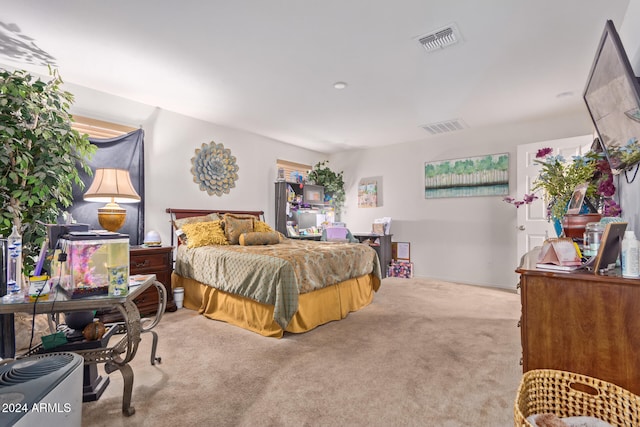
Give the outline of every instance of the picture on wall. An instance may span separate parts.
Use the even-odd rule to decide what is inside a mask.
[[[358,187],[358,207],[364,208],[373,207],[377,207],[377,182],[370,180],[361,180]]]
[[[509,153],[498,154],[439,161],[425,163],[425,198],[465,197],[478,196],[503,196],[509,194]]]
[[[230,192],[231,188],[235,188],[235,181],[238,180],[238,172],[239,168],[236,162],[236,157],[231,155],[231,151],[222,144],[211,141],[209,144],[203,143],[201,148],[195,150],[195,156],[191,158],[193,181],[198,184],[201,191],[206,191],[210,196],[213,195],[221,196]]]

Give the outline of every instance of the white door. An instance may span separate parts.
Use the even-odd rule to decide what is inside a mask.
[[[590,148],[593,141],[593,135],[582,136],[521,145],[517,146],[517,193],[514,197],[519,200],[526,194],[531,193],[531,188],[540,171],[541,166],[535,162],[537,151],[542,148],[549,147],[554,149],[553,154],[556,155],[560,154],[566,159],[570,161],[572,156],[585,154]],[[556,236],[553,224],[546,219],[546,206],[543,193],[539,190],[537,194],[539,198],[530,204],[519,206],[517,213],[517,226],[518,230],[517,247],[518,256],[516,265],[519,265],[521,256],[537,246],[541,246],[547,236],[552,237]]]

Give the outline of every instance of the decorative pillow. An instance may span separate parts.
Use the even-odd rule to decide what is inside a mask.
[[[177,230],[182,229],[185,224],[188,224],[200,222],[208,222],[213,221],[220,220],[219,216],[215,212],[207,215],[190,217],[185,218],[177,219],[173,221],[174,228]]]
[[[273,231],[271,232],[250,232],[241,234],[239,238],[239,244],[244,246],[255,245],[265,245],[276,244],[280,242],[280,233]]]
[[[238,244],[240,235],[244,233],[254,232],[254,225],[255,217],[248,215],[226,214],[225,213],[223,222],[224,232],[229,244]]]
[[[229,244],[222,229],[220,220],[214,221],[189,223],[191,224],[185,224],[182,228],[187,237],[187,246],[190,248],[212,245],[227,245]]]
[[[265,222],[259,220],[255,220],[254,223],[254,232],[273,232],[274,230]]]

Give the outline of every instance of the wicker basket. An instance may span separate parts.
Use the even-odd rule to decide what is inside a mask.
[[[607,422],[614,426],[640,426],[640,397],[616,385],[597,379],[583,375],[557,370],[530,370],[523,375],[517,394],[514,411],[514,425],[518,427],[523,426],[532,427],[526,418],[534,414],[552,413],[559,417],[588,416],[594,417]]]

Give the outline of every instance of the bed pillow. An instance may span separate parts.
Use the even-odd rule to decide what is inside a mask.
[[[258,220],[254,220],[254,232],[274,232],[274,231],[266,222]]]
[[[190,217],[185,218],[177,219],[173,221],[173,225],[176,230],[182,229],[182,227],[186,224],[201,222],[208,222],[213,221],[220,220],[219,216],[215,212],[207,215]]]
[[[280,242],[280,233],[273,231],[269,232],[252,232],[242,233],[239,238],[239,244],[244,246],[257,245],[267,245],[276,244]]]
[[[222,228],[220,219],[215,221],[203,222],[197,222],[186,224],[182,227],[182,231],[185,233],[188,247],[192,248],[211,245],[228,245],[229,243]]]
[[[239,239],[241,234],[255,231],[254,230],[254,222],[256,219],[253,215],[231,214],[224,214],[223,225],[224,233],[229,243],[234,245],[239,244]]]

